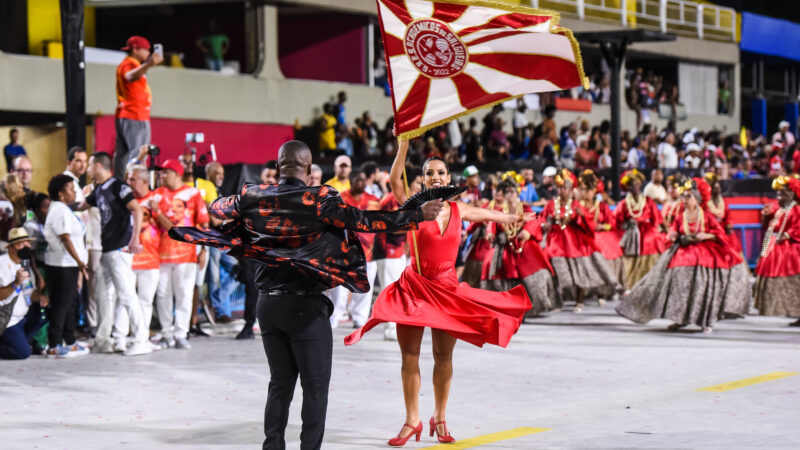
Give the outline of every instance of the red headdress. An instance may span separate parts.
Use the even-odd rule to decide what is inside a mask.
[[[703,178],[694,178],[698,192],[699,192],[702,200],[702,204],[704,205],[710,200],[711,196],[711,187],[706,182]]]

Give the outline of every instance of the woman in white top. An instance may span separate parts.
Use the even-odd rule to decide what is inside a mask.
[[[52,200],[45,223],[44,232],[47,243],[45,254],[45,260],[49,291],[51,292],[51,310],[49,316],[49,345],[48,356],[63,357],[85,354],[89,351],[75,342],[74,330],[75,326],[74,309],[77,303],[78,285],[79,276],[87,277],[86,271],[87,253],[84,244],[84,226],[68,205],[75,202],[76,196],[72,177],[60,173],[51,179],[48,186],[48,192]],[[62,347],[62,340],[66,345]]]

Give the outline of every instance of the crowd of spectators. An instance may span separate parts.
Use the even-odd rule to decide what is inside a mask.
[[[578,171],[584,169],[602,170],[611,168],[610,122],[605,120],[598,124],[580,118],[559,127],[556,123],[556,106],[548,105],[543,108],[540,123],[531,123],[524,100],[519,98],[512,113],[511,123],[507,123],[502,105],[497,105],[485,114],[480,121],[475,117],[451,122],[429,130],[421,136],[410,141],[409,163],[419,167],[425,159],[436,155],[451,164],[480,166],[486,162],[515,161],[539,173],[550,166]],[[661,129],[651,124],[644,124],[637,131],[623,130],[621,134],[620,164],[623,169],[634,168],[649,172],[653,169],[671,170],[692,169],[717,172],[721,179],[771,177],[800,170],[800,152],[796,152],[796,144],[787,122],[781,122],[778,131],[771,137],[723,133],[717,130],[678,129],[674,121],[670,121]],[[394,154],[396,142],[393,136],[393,120],[389,120],[381,130],[372,120],[368,112],[357,118],[354,126],[349,126],[345,113],[346,96],[341,93],[337,102],[328,103],[318,125],[322,155],[344,154],[359,162]]]

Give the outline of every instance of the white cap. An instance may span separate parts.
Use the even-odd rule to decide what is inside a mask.
[[[543,176],[548,177],[548,176],[551,177],[556,175],[557,174],[557,170],[556,168],[552,166],[549,166],[543,170]]]
[[[784,120],[779,123],[779,129],[790,126],[789,122]]]
[[[693,142],[687,145],[686,150],[690,152],[695,151],[701,151],[701,147],[697,144]]]
[[[345,164],[348,166],[352,166],[352,163],[350,158],[346,155],[341,155],[336,158],[334,163],[334,167],[338,167],[343,164]]]
[[[479,174],[479,171],[477,167],[473,165],[470,165],[463,170],[462,175],[465,177],[470,177]]]

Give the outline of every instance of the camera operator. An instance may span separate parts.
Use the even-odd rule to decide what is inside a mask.
[[[116,70],[116,85],[117,107],[115,112],[116,146],[114,156],[114,176],[120,180],[124,179],[126,166],[136,150],[141,146],[149,144],[151,139],[150,118],[150,110],[152,102],[152,94],[145,75],[149,69],[163,61],[163,54],[156,52],[151,54],[149,41],[142,36],[133,36],[128,39],[127,45],[121,49],[127,51],[127,56],[118,66]]]
[[[9,231],[8,252],[0,256],[0,359],[27,359],[31,354],[30,338],[43,326],[42,310],[50,301],[43,295],[44,283],[36,268],[31,249],[31,239],[23,228],[14,228]],[[36,289],[31,279],[31,274],[36,279]]]

